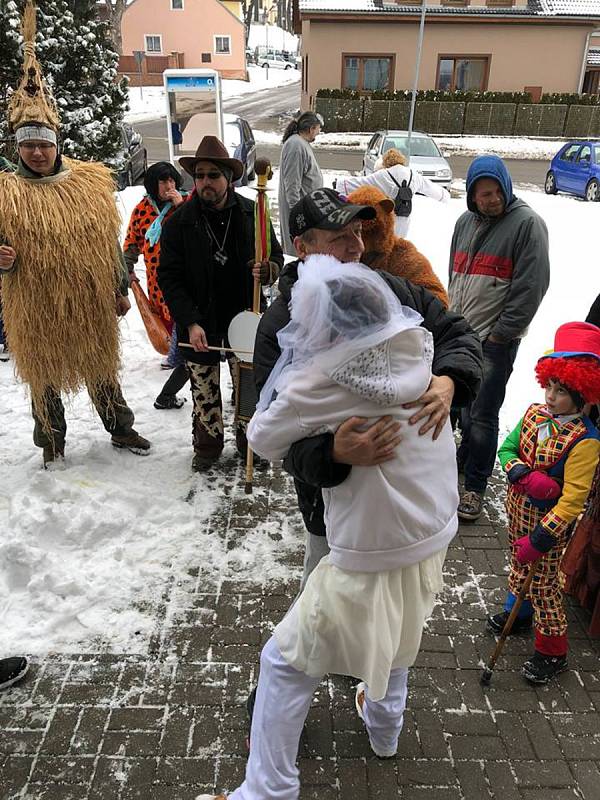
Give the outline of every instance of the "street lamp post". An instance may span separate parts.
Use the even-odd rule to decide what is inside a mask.
[[[420,23],[415,66],[415,74],[411,100],[408,133],[407,147],[409,162],[410,162],[412,132],[413,130],[417,90],[418,92],[418,83],[423,43],[426,8],[426,0],[422,0]]]

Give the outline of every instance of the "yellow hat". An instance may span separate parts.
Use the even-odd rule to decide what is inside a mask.
[[[10,132],[14,132],[23,127],[35,125],[50,129],[56,133],[60,127],[60,118],[55,101],[46,84],[35,54],[36,8],[32,0],[27,0],[22,22],[22,31],[24,39],[24,53],[23,76],[17,89],[10,98],[8,104],[8,119]]]

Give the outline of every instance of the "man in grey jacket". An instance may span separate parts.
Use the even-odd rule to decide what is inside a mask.
[[[480,515],[488,480],[492,473],[497,449],[499,414],[520,341],[525,334],[547,290],[549,283],[548,233],[544,220],[523,201],[514,196],[510,174],[502,160],[496,156],[480,156],[471,163],[466,179],[468,211],[457,220],[451,245],[449,294],[451,310],[463,315],[482,339],[484,358],[484,378],[476,398],[462,409],[460,419],[462,438],[457,455],[459,471],[464,470],[465,486],[458,509],[458,516],[464,520],[476,520]]]
[[[288,124],[283,135],[280,168],[278,201],[282,248],[287,255],[297,256],[289,230],[289,217],[291,208],[308,193],[323,187],[323,178],[311,145],[321,131],[322,117],[308,110]]]

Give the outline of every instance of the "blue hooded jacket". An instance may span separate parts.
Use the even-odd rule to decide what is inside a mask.
[[[467,200],[467,206],[470,211],[478,214],[478,210],[472,198],[472,191],[477,180],[481,178],[491,178],[498,181],[502,190],[505,200],[506,207],[516,199],[513,191],[512,180],[509,172],[505,164],[501,158],[495,155],[486,155],[475,158],[469,167],[466,178]]]

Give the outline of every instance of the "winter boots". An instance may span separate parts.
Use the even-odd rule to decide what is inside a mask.
[[[44,469],[47,469],[48,465],[56,461],[64,459],[64,444],[60,446],[53,442],[51,442],[43,447],[43,461]]]
[[[137,455],[148,455],[151,447],[151,443],[139,434],[132,428],[130,432],[124,435],[112,435],[111,442],[114,447],[121,449],[126,449]]]
[[[174,409],[178,409],[182,408],[186,400],[178,397],[177,395],[159,394],[154,402],[154,408],[159,410]]]
[[[19,681],[24,677],[28,670],[29,666],[28,660],[24,657],[14,657],[10,658],[0,659],[0,690],[6,689]]]
[[[545,685],[555,676],[568,669],[568,664],[566,655],[558,656],[551,656],[535,651],[533,656],[525,662],[522,668],[522,675],[531,683],[535,685]]]
[[[489,631],[497,635],[501,634],[511,613],[504,611],[493,615],[488,616],[486,626]],[[530,632],[532,628],[532,616],[525,617],[517,617],[514,621],[511,629],[509,635],[516,635]]]

